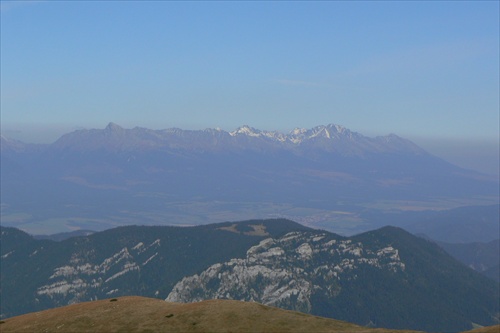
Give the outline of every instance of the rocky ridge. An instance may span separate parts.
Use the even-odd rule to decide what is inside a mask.
[[[47,284],[40,286],[37,290],[37,296],[45,296],[51,298],[63,298],[68,300],[66,304],[73,304],[88,299],[97,299],[94,295],[99,291],[111,296],[119,291],[119,289],[112,289],[109,282],[128,273],[136,271],[140,272],[142,267],[150,263],[158,254],[157,250],[161,245],[160,238],[149,244],[145,245],[142,241],[130,248],[125,247],[118,252],[109,257],[104,259],[101,264],[94,264],[90,263],[85,259],[85,255],[74,253],[71,257],[69,264],[55,268]]]
[[[213,265],[200,274],[186,277],[176,284],[166,300],[172,302],[192,302],[207,299],[233,299],[258,302],[269,305],[311,313],[313,309],[311,300],[314,295],[319,293],[333,300],[342,289],[341,280],[357,279],[357,272],[365,267],[371,267],[395,274],[405,270],[405,265],[399,256],[398,250],[389,244],[377,248],[367,247],[363,244],[328,233],[291,232],[278,239],[268,238],[249,249],[245,259],[233,259],[227,262]]]
[[[461,265],[433,243],[416,237],[399,228],[387,227],[347,238],[326,231],[310,229],[287,220],[253,220],[237,223],[231,222],[190,228],[130,226],[67,239],[63,241],[37,240],[17,229],[1,227],[1,320],[16,315],[84,301],[129,295],[139,295],[177,301],[188,302],[211,298],[253,301],[275,306],[377,327],[406,328],[437,332],[466,330],[476,325],[490,325],[498,323],[498,284]]]

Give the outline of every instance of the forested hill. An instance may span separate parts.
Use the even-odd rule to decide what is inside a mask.
[[[191,227],[176,227],[126,226],[95,233],[89,236],[72,238],[59,242],[47,240],[37,240],[26,233],[14,228],[1,227],[1,316],[6,317],[68,304],[72,302],[77,302],[119,295],[139,295],[151,297],[166,297],[175,283],[185,276],[198,272],[215,263],[244,256],[248,248],[268,237],[278,237],[292,231],[310,229],[292,221],[278,219],[274,220],[255,220],[237,223],[224,223]]]
[[[463,331],[478,325],[498,324],[499,303],[499,285],[461,264],[432,242],[414,236],[399,228],[389,227],[351,237],[344,237],[325,231],[311,229],[288,220],[276,219],[226,223],[192,227],[158,227],[136,226],[122,227],[62,241],[38,240],[14,228],[1,228],[1,305],[3,318],[78,302],[128,295],[136,295],[183,302],[220,298],[252,301],[375,327],[437,331]]]

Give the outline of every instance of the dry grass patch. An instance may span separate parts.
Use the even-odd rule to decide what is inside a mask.
[[[226,300],[213,300],[187,304],[175,303],[169,303],[162,300],[142,297],[119,297],[115,302],[109,299],[91,302],[87,302],[6,319],[0,327],[1,333],[8,332],[368,332],[399,332],[395,330],[371,329],[340,321],[308,315],[293,311],[288,311],[255,303]]]
[[[500,325],[494,325],[496,326],[492,326],[484,327],[480,328],[469,331],[466,333],[500,333]]]

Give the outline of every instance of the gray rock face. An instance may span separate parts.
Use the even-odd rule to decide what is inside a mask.
[[[269,305],[311,313],[312,307],[311,299],[316,293],[331,299],[337,296],[342,287],[340,282],[344,280],[357,279],[357,270],[369,266],[394,273],[405,270],[405,264],[401,261],[397,249],[389,245],[378,248],[366,248],[363,244],[325,233],[292,232],[278,239],[269,238],[261,241],[259,245],[251,247],[248,251],[245,259],[233,259],[227,262],[213,265],[198,275],[186,277],[176,284],[166,300],[172,302],[193,302],[208,299],[234,299],[248,301],[254,301]]]
[[[36,297],[65,300],[69,304],[80,302],[87,299],[97,299],[97,294],[105,292],[106,296],[112,296],[120,291],[113,287],[112,281],[119,277],[135,272],[140,272],[143,267],[149,264],[158,255],[157,251],[161,245],[159,239],[149,244],[145,244],[140,242],[132,248],[124,247],[118,252],[109,257],[104,259],[99,265],[88,261],[82,253],[74,253],[71,258],[70,262],[63,266],[56,268],[46,284],[37,288]],[[145,260],[139,260],[139,258],[148,258]],[[142,255],[144,252],[146,256]]]

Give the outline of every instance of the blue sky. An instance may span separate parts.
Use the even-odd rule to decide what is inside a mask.
[[[439,146],[444,153],[453,153],[466,162],[469,158],[468,151],[478,153],[478,146],[469,151],[466,147],[480,145],[491,162],[487,168],[498,174],[499,106],[499,1],[387,2],[239,2],[27,1],[21,2],[1,1],[1,112],[2,134],[32,141],[54,141],[61,133],[80,127],[104,128],[110,120],[127,127],[202,129],[215,126],[231,131],[244,123],[260,129],[288,131],[296,127],[311,127],[322,124],[335,123],[369,136],[394,133],[412,140],[431,150]],[[442,148],[451,144],[455,149]]]

